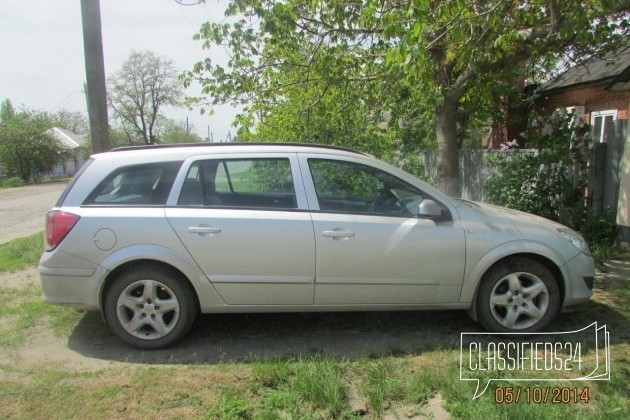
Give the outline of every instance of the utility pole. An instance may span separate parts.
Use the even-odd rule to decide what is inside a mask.
[[[93,154],[111,150],[109,136],[109,128],[105,81],[100,9],[100,0],[81,0],[81,5],[85,61],[87,86],[86,92],[89,118],[90,122],[90,132]]]

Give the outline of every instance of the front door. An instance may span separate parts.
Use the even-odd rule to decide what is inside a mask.
[[[302,166],[308,166],[308,174],[312,180],[319,209],[312,212],[317,252],[316,269],[315,304],[333,305],[372,304],[435,304],[458,303],[465,265],[465,243],[464,232],[458,220],[449,216],[445,207],[445,218],[433,220],[418,218],[418,205],[428,196],[420,189],[381,169],[355,161],[309,157]]]

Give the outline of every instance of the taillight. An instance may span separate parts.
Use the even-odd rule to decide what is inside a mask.
[[[45,237],[45,248],[48,252],[58,246],[79,220],[80,216],[58,210],[53,210],[48,213],[46,218]]]

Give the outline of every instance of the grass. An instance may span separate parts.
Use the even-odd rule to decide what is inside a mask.
[[[254,388],[258,390],[261,396],[259,409],[263,418],[275,418],[282,413],[287,413],[296,418],[303,412],[319,413],[328,417],[338,417],[348,408],[346,404],[346,390],[343,383],[343,378],[345,371],[343,363],[331,358],[310,358],[308,359],[261,361],[252,364],[252,372]]]
[[[255,419],[333,419],[381,418],[386,414],[400,418],[431,414],[424,407],[429,398],[439,391],[452,418],[544,418],[554,419],[575,418],[624,419],[628,409],[628,373],[623,372],[622,360],[615,358],[612,363],[620,368],[610,381],[586,382],[579,384],[591,388],[590,403],[550,404],[537,404],[521,402],[517,404],[496,404],[493,396],[495,387],[515,385],[508,382],[493,382],[485,395],[476,400],[470,399],[475,385],[458,381],[457,352],[435,352],[404,358],[386,358],[381,361],[387,372],[385,377],[373,370],[374,360],[367,358],[351,361],[326,358],[320,359],[277,361],[272,364],[288,374],[274,389],[259,381],[256,371],[270,362],[263,361],[248,364],[177,366],[120,365],[94,372],[81,372],[51,368],[37,369],[20,368],[13,365],[0,365],[0,417],[42,418],[52,414],[56,417],[120,418],[144,418],[156,416],[164,418]],[[343,384],[345,378],[358,378],[354,384],[366,402],[367,413],[353,412],[343,394],[348,385]],[[418,368],[415,364],[424,359],[441,360],[439,364]],[[570,382],[555,382],[554,386],[576,386]],[[239,375],[226,375],[225,370],[236,371]],[[298,383],[306,378],[305,388]],[[547,386],[546,382],[528,385]],[[378,382],[384,380],[394,387]]]
[[[622,248],[617,245],[599,244],[595,244],[590,246],[592,254],[598,266],[600,266],[607,260],[613,259],[628,260],[630,259],[630,249],[626,249]]]
[[[28,336],[29,330],[42,321],[58,335],[69,334],[80,319],[83,313],[69,308],[50,305],[41,300],[41,287],[31,284],[18,288],[5,288],[0,291],[0,316],[5,322],[0,323],[0,348],[10,348],[23,344]],[[30,236],[14,240],[0,245],[0,272],[13,272],[35,265],[39,260],[43,251],[43,234],[41,232]]]
[[[519,403],[515,404],[497,404],[494,398],[496,387],[547,387],[549,382],[509,382],[507,372],[502,380],[492,382],[483,397],[472,401],[475,383],[459,380],[459,349],[449,345],[442,347],[438,344],[415,350],[402,350],[394,342],[389,353],[335,358],[320,352],[315,356],[298,355],[228,363],[177,365],[114,362],[108,367],[85,371],[49,363],[33,366],[21,361],[18,351],[28,344],[35,332],[45,327],[64,341],[73,336],[76,343],[78,324],[98,321],[97,316],[89,318],[82,312],[41,302],[41,290],[34,284],[0,290],[0,418],[133,418],[278,419],[368,419],[431,416],[427,403],[439,393],[444,406],[453,418],[538,418],[561,419],[572,418],[625,419],[630,409],[630,324],[630,281],[621,277],[596,282],[597,300],[586,312],[561,318],[561,327],[584,326],[595,320],[608,326],[611,337],[611,357],[612,373],[610,381],[552,382],[555,387],[590,387],[590,403],[550,404]],[[41,234],[0,247],[0,253],[9,248],[23,250],[6,254],[15,256],[0,261],[14,260],[29,261],[18,256],[42,240]],[[262,334],[287,334],[285,324],[259,327]],[[98,340],[110,333],[95,324],[88,327]],[[363,407],[358,412],[352,399],[358,399]],[[295,316],[297,325],[307,322]],[[330,319],[343,321],[341,314]],[[239,328],[238,323],[224,328]],[[79,343],[85,348],[93,343]],[[343,325],[341,331],[351,327]]]
[[[31,266],[37,263],[43,252],[43,233],[42,232],[26,237],[17,239],[0,245],[0,272],[15,271]]]
[[[390,401],[401,401],[405,395],[405,385],[403,380],[396,373],[397,370],[392,359],[382,359],[380,360],[371,361],[368,365],[362,380],[363,385],[362,390],[366,398],[368,404],[373,410],[375,414],[381,415],[384,410],[386,404]]]
[[[30,185],[44,184],[48,183],[69,182],[72,176],[60,175],[58,176],[48,176],[40,178],[30,183],[25,181],[18,177],[5,178],[0,180],[0,189],[7,188],[12,188]]]
[[[22,288],[12,288],[2,289],[0,296],[0,318],[9,321],[0,323],[0,349],[15,347],[24,343],[28,337],[30,329],[36,326],[43,320],[46,327],[51,329],[56,335],[69,335],[84,313],[70,308],[47,304],[41,298],[41,289],[37,286],[30,284]]]

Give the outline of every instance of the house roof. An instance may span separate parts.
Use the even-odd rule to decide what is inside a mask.
[[[85,138],[82,136],[69,131],[59,127],[54,127],[46,131],[46,134],[50,135],[56,139],[61,142],[62,146],[68,149],[75,149],[82,146],[85,142]]]
[[[582,64],[575,65],[557,77],[545,83],[538,88],[538,93],[547,93],[555,91],[583,85],[595,85],[604,84],[607,88],[615,90],[623,89],[627,89],[630,78],[630,43],[626,43],[628,44],[614,52],[609,53],[602,57],[593,57]]]

